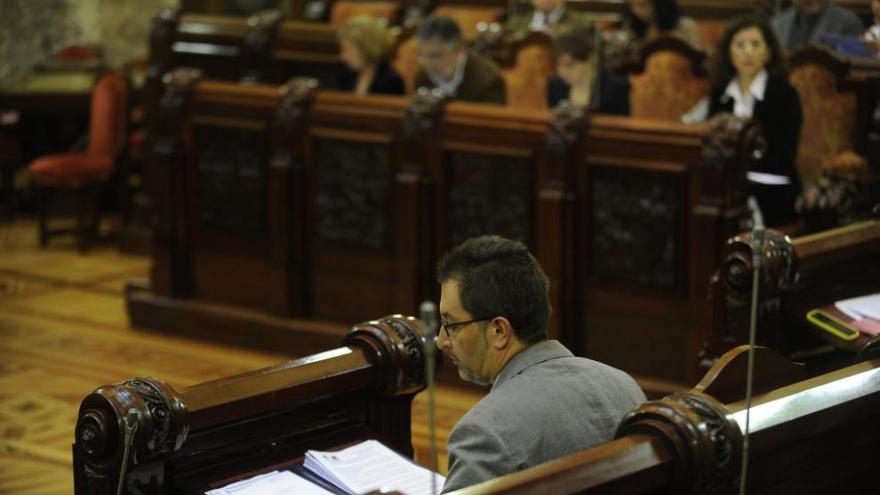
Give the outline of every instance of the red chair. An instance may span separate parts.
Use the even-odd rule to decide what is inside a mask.
[[[108,182],[114,170],[114,166],[124,147],[128,89],[125,79],[118,74],[108,73],[99,79],[92,92],[88,146],[85,152],[72,152],[41,157],[33,161],[29,166],[31,181],[39,190],[39,232],[40,244],[45,247],[51,235],[66,233],[77,233],[79,251],[84,251],[97,232],[100,219],[98,196],[102,185]],[[77,227],[75,231],[67,230],[49,231],[48,226],[48,202],[55,193],[66,190],[75,192],[77,196]]]

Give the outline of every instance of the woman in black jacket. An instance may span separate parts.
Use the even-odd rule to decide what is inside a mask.
[[[725,112],[753,119],[761,125],[767,144],[767,151],[749,174],[749,192],[758,201],[766,226],[776,226],[792,222],[796,218],[794,203],[801,190],[800,178],[795,164],[802,123],[802,112],[797,91],[789,84],[782,59],[782,51],[776,36],[766,23],[756,19],[744,18],[733,22],[723,36],[716,51],[717,60],[713,70],[708,115]]]
[[[340,46],[340,59],[346,67],[341,77],[339,84],[341,89],[351,91],[358,95],[373,94],[384,94],[403,95],[405,90],[404,83],[400,75],[387,60],[392,46],[392,39],[386,28],[373,18],[365,16],[356,16],[348,21],[337,33]]]

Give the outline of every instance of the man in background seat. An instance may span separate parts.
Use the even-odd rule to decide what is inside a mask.
[[[457,423],[450,434],[448,444],[449,467],[444,492],[455,490],[540,464],[611,440],[622,417],[645,400],[645,395],[633,379],[624,372],[595,361],[575,356],[557,340],[548,340],[547,331],[550,313],[548,278],[536,260],[522,243],[495,236],[471,238],[450,251],[438,264],[437,277],[441,285],[439,347],[465,381],[490,386],[490,392]]]
[[[820,44],[822,36],[832,36],[858,39],[864,30],[861,20],[852,11],[834,4],[827,0],[793,0],[793,5],[773,17],[772,25],[784,49],[790,51],[807,44]]]
[[[533,10],[511,16],[506,23],[506,30],[518,34],[524,34],[529,31],[543,31],[555,37],[576,28],[588,28],[591,24],[589,18],[584,14],[567,8],[565,0],[529,0]]]
[[[416,39],[420,69],[416,77],[415,85],[417,89],[422,87],[439,90],[446,97],[460,101],[497,104],[502,105],[506,104],[506,90],[503,77],[497,64],[465,48],[460,28],[454,20],[446,15],[431,16],[421,23],[416,34]]]

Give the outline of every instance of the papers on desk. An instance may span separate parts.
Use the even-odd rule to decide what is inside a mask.
[[[445,478],[401,456],[376,440],[369,440],[335,452],[307,451],[304,466],[309,472],[330,484],[328,488],[336,487],[343,492],[350,494],[363,494],[375,491],[394,491],[409,495],[432,495],[434,487],[438,494],[442,489]],[[274,471],[208,491],[205,495],[334,495],[333,493],[290,471]],[[432,487],[432,477],[437,485]],[[304,472],[303,476],[311,475]]]
[[[835,302],[836,308],[851,318],[857,320],[866,317],[871,318],[876,320],[880,320],[880,293],[843,300]]]
[[[332,493],[289,471],[273,471],[227,485],[221,488],[208,491],[205,495],[333,495]]]
[[[409,495],[432,495],[432,477],[436,485],[437,494],[441,491],[445,478],[401,456],[379,442],[374,440],[369,440],[342,450],[334,452],[308,451],[303,466],[349,494],[361,494],[373,491],[396,491]]]

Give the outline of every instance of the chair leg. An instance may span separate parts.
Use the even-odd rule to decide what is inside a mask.
[[[77,194],[77,225],[76,229],[77,233],[78,249],[79,253],[84,253],[88,245],[88,233],[90,229],[88,219],[88,197],[88,188],[81,188]]]
[[[37,195],[39,223],[39,242],[41,247],[44,248],[47,246],[48,238],[48,230],[47,225],[48,221],[47,216],[49,193],[48,189],[39,186],[36,191]]]

